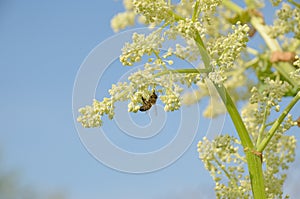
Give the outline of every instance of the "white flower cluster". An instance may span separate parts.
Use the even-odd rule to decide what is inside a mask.
[[[293,162],[295,158],[296,140],[295,136],[286,135],[284,134],[290,127],[296,125],[290,114],[287,119],[281,127],[277,130],[276,134],[268,145],[264,151],[264,161],[267,165],[264,172],[265,186],[267,190],[267,198],[284,198],[283,195],[282,186],[287,176],[286,172],[289,167],[289,164]]]
[[[134,6],[132,0],[123,0],[123,4],[126,10],[123,12],[121,12],[114,16],[111,21],[111,26],[115,33],[129,26],[133,26],[135,24],[135,20],[136,16],[137,15],[133,9],[134,9]]]
[[[134,62],[138,62],[141,60],[142,56],[146,54],[148,55],[155,54],[159,54],[161,46],[165,39],[161,36],[160,31],[155,31],[153,32],[147,36],[143,34],[134,33],[132,37],[132,43],[125,43],[124,47],[122,49],[122,55],[120,56],[120,60],[123,65],[125,65],[132,66]]]
[[[111,26],[115,33],[127,27],[128,26],[133,26],[135,23],[135,19],[136,15],[135,12],[131,11],[125,11],[127,12],[119,13],[116,15],[114,17],[111,21]]]
[[[263,155],[263,161],[267,165],[264,171],[264,175],[267,198],[283,198],[282,186],[286,178],[285,170],[287,170],[289,166],[288,164],[294,161],[296,144],[296,140],[294,136],[290,136],[283,134],[296,124],[291,115],[288,115],[285,121],[280,126],[265,149]],[[253,141],[256,142],[259,136],[261,132],[263,137],[267,135],[268,127],[274,123],[274,121],[267,121],[270,114],[270,110],[273,106],[277,112],[280,108],[278,103],[290,87],[287,83],[277,80],[266,79],[264,89],[259,92],[257,88],[252,89],[252,96],[250,101],[251,103],[245,106],[242,111],[242,117],[247,129],[251,136]],[[262,124],[265,126],[262,132],[261,131]]]
[[[195,10],[196,5],[198,6],[196,11],[198,15],[195,20],[198,20],[200,16],[208,18],[213,15],[215,11],[217,6],[221,4],[222,0],[199,0],[195,1],[187,0],[181,0],[176,4],[168,5],[167,1],[161,0],[147,0],[143,1],[137,0],[123,0],[123,4],[126,9],[124,12],[118,14],[113,18],[111,22],[111,26],[115,32],[116,32],[130,26],[134,25],[136,16],[141,24],[148,24],[157,25],[163,22],[166,23],[171,23],[176,21],[180,19],[190,18]],[[201,25],[195,23],[196,27]]]
[[[290,77],[296,81],[300,82],[300,60],[298,56],[295,57],[296,61],[292,64],[296,67],[296,70],[295,71],[290,73]]]
[[[215,189],[217,198],[251,198],[251,187],[250,178],[246,170],[244,170],[246,163],[245,156],[239,148],[241,144],[236,138],[228,135],[221,135],[210,141],[205,137],[198,144],[198,150],[200,159],[202,160],[206,168],[210,173],[216,183]],[[284,198],[283,195],[282,186],[286,178],[286,171],[289,167],[289,164],[295,160],[296,140],[294,136],[283,135],[290,127],[295,125],[295,123],[290,115],[278,131],[264,151],[263,156],[263,161],[266,166],[263,172],[265,183],[267,198]],[[252,124],[252,130],[257,123],[257,115],[253,114],[257,106],[250,105],[247,109],[243,111],[245,117],[250,118],[246,124],[247,125]],[[258,136],[258,127],[256,132],[252,132],[252,137]]]
[[[179,109],[181,105],[180,99],[180,95],[181,94],[177,93],[172,92],[174,91],[166,90],[166,94],[165,96],[161,96],[160,98],[162,102],[166,104],[164,108],[165,111],[170,111],[177,110]]]
[[[189,39],[194,38],[196,33],[198,32],[202,36],[205,31],[205,29],[200,21],[193,21],[193,20],[189,18],[184,18],[186,19],[179,20],[177,26],[174,26],[174,31],[179,33],[180,34],[185,38]]]
[[[199,49],[194,39],[188,38],[186,38],[185,41],[185,46],[177,43],[175,46],[175,49],[171,48],[168,49],[168,50],[163,57],[164,58],[170,57],[170,56],[174,55],[179,58],[190,62],[194,62],[200,60],[201,55],[200,57]],[[172,40],[176,40],[176,38],[180,33],[177,32],[176,28],[170,28],[170,29],[165,31],[164,34],[166,38]]]
[[[270,29],[268,33],[268,34],[274,38],[279,37],[277,36],[284,35],[290,33],[294,33],[294,38],[299,39],[300,39],[300,10],[299,8],[295,6],[296,7],[292,9],[290,5],[286,3],[283,3],[281,9],[277,12],[277,16],[278,18],[274,21],[274,25],[269,27]]]
[[[248,131],[252,137],[253,142],[256,142],[257,140],[259,130],[264,118],[262,114],[260,113],[259,108],[259,104],[257,103],[247,103],[243,108],[241,112],[241,116],[246,127]]]
[[[251,198],[251,192],[250,178],[243,169],[246,163],[244,155],[239,155],[243,151],[238,150],[239,142],[233,137],[226,135],[220,135],[211,142],[205,138],[198,143],[198,150],[200,158],[204,163],[207,169],[213,177],[217,187],[215,187],[217,198]],[[294,136],[290,136],[283,134],[288,130],[297,124],[289,114],[286,119],[280,126],[264,151],[263,156],[263,160],[266,164],[265,170],[263,171],[265,182],[267,198],[283,198],[282,186],[286,178],[285,170],[288,169],[290,163],[294,161],[295,155],[296,141]],[[268,127],[275,122],[267,120],[273,106],[276,110],[281,99],[290,88],[287,83],[277,80],[266,79],[264,88],[261,92],[257,88],[252,89],[251,103],[244,107],[242,111],[242,117],[247,129],[250,134],[253,141],[256,142],[262,125],[266,125],[262,137],[267,135]]]
[[[282,97],[290,90],[291,86],[286,82],[285,82],[278,80],[273,80],[267,77],[264,81],[264,87],[262,92],[261,92],[255,87],[253,87],[251,91],[252,95],[250,99],[250,103],[260,103],[262,107],[270,108],[274,106],[277,112],[279,111],[278,107],[278,103],[280,102]]]
[[[174,53],[176,56],[182,59],[184,59],[191,62],[195,61],[200,58],[199,50],[194,40],[187,40],[186,43],[186,47],[183,46],[179,44],[176,44],[176,49]]]
[[[249,176],[245,175],[245,171],[244,167],[245,162],[245,158],[239,154],[239,150],[240,142],[235,138],[231,136],[227,135],[221,135],[210,141],[205,137],[198,144],[198,150],[200,159],[202,160],[206,168],[210,173],[216,183],[215,192],[216,190],[216,198],[250,198],[251,190],[250,181]],[[228,179],[224,179],[225,176]]]
[[[289,91],[290,87],[288,83],[277,80],[272,80],[268,77],[264,82],[264,86],[263,90],[259,90],[254,86],[251,91],[252,95],[249,101],[250,103],[246,105],[243,109],[241,114],[248,131],[252,137],[252,141],[256,142],[258,138],[258,133],[263,124],[264,128],[266,128],[269,124],[266,122],[273,123],[270,121],[268,121],[272,107],[276,112],[280,112],[280,107],[279,103],[284,95]],[[285,125],[284,132],[296,123],[287,121],[281,125]],[[262,132],[265,135],[266,132],[264,132],[266,129]],[[280,132],[279,128],[276,132]]]
[[[199,3],[200,4],[199,8],[200,12],[202,12],[206,14],[207,13],[215,12],[217,7],[222,3],[222,0],[200,0]]]
[[[92,106],[86,106],[79,109],[79,113],[81,114],[77,119],[77,121],[81,123],[83,127],[88,128],[94,127],[98,127],[102,125],[102,118],[101,118],[104,114],[108,116],[111,120],[114,116],[114,107],[115,109],[114,103],[117,101],[122,101],[126,100],[130,92],[130,86],[125,82],[123,83],[119,83],[116,85],[112,85],[112,87],[109,91],[109,92],[111,96],[110,98],[105,98],[100,102],[95,99],[94,98]]]
[[[133,0],[123,0],[123,4],[126,10],[133,10],[134,8]]]
[[[144,1],[138,0],[133,0],[133,3],[135,12],[144,16],[146,20],[146,23],[149,24],[153,23],[155,24],[159,24],[164,20],[171,20],[172,18],[172,12],[168,12],[170,11],[170,7],[166,2],[165,0],[142,0]]]
[[[185,0],[181,0],[177,6],[175,8],[176,13],[185,18],[187,17],[191,17],[191,13],[193,13],[193,7],[195,3],[195,1]]]
[[[230,70],[233,66],[235,61],[240,55],[242,51],[246,46],[248,39],[248,34],[249,28],[246,24],[242,26],[239,21],[236,26],[231,26],[234,32],[226,36],[222,36],[208,43],[207,48],[211,58],[211,67],[213,68],[213,72],[209,73],[209,78],[217,84],[223,83],[223,82],[227,77],[225,73]]]
[[[140,70],[132,74],[128,77],[129,83],[125,82],[121,83],[113,84],[111,89],[109,90],[110,98],[105,98],[100,102],[94,99],[92,106],[86,106],[79,109],[80,115],[77,120],[79,122],[86,128],[102,126],[102,115],[108,115],[109,119],[113,119],[114,115],[115,102],[120,101],[125,101],[129,100],[128,109],[129,112],[137,112],[144,103],[142,97],[145,99],[149,99],[151,95],[155,92],[158,96],[161,102],[165,104],[164,111],[171,111],[178,110],[181,105],[181,94],[183,90],[182,85],[188,86],[201,80],[202,78],[199,73],[192,73],[188,75],[174,72],[165,73],[166,69],[165,70],[166,65],[163,61],[158,65],[155,60],[153,64],[145,63],[144,70]]]

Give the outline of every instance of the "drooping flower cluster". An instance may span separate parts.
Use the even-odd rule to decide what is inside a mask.
[[[143,70],[139,70],[131,74],[128,78],[129,82],[121,82],[112,85],[111,89],[109,90],[110,98],[104,98],[101,102],[95,99],[94,100],[92,105],[83,107],[79,109],[80,115],[77,120],[78,122],[82,123],[83,127],[89,128],[92,127],[98,127],[102,125],[102,116],[108,115],[109,119],[113,118],[115,113],[114,110],[116,101],[125,101],[129,100],[128,109],[129,112],[137,112],[143,104],[142,97],[147,100],[155,91],[161,101],[161,102],[165,104],[164,111],[171,111],[178,110],[181,105],[181,94],[183,90],[183,85],[190,85],[200,81],[204,78],[198,73],[192,73],[188,75],[181,73],[171,72],[165,73],[166,63],[161,61],[159,66],[156,59],[153,64],[146,63]]]
[[[77,119],[77,121],[81,123],[83,127],[88,128],[94,127],[98,127],[102,125],[102,116],[107,114],[110,120],[114,117],[114,111],[115,105],[114,107],[115,102],[119,101],[123,101],[127,99],[131,91],[131,87],[126,82],[122,83],[120,83],[120,82],[116,85],[113,84],[111,90],[110,88],[109,92],[111,96],[110,98],[105,98],[100,102],[94,98],[92,106],[88,105],[79,109],[80,114],[81,114]]]

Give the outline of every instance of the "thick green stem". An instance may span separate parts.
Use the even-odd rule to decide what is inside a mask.
[[[262,141],[257,148],[258,153],[259,152],[262,152],[268,144],[278,128],[283,121],[284,119],[293,107],[300,99],[300,90],[297,94],[288,105],[278,118],[274,123],[269,131],[267,135]]]
[[[218,85],[214,84],[225,105],[230,116],[234,124],[242,144],[245,151],[248,167],[250,177],[251,181],[253,195],[255,199],[265,199],[265,189],[263,175],[262,167],[262,163],[260,157],[254,153],[255,149],[250,137],[244,124],[237,109],[225,87],[222,85]],[[196,42],[203,61],[206,69],[211,69],[210,62],[210,57],[202,40],[199,34],[196,34],[195,38],[194,38]]]
[[[215,85],[216,88],[218,92],[221,97],[223,102],[226,106],[228,112],[233,122],[245,151],[247,160],[249,173],[251,181],[253,195],[255,199],[262,199],[266,198],[265,195],[264,181],[263,177],[262,164],[260,157],[254,153],[255,149],[250,137],[245,126],[235,105],[226,89],[223,85]]]
[[[210,61],[210,57],[207,51],[203,41],[202,40],[200,34],[197,32],[194,39],[196,43],[202,58],[205,68],[211,70]]]

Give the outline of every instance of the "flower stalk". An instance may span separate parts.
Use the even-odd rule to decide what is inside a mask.
[[[223,84],[217,84],[213,83],[218,92],[233,122],[239,136],[241,140],[242,145],[245,151],[248,165],[249,172],[252,188],[253,195],[255,199],[262,199],[266,198],[264,182],[262,168],[262,162],[260,157],[251,152],[256,150],[255,149],[248,132],[233,101],[232,101],[231,97],[226,89]],[[199,34],[197,34],[195,40],[199,49],[202,58],[204,62],[205,68],[209,68],[210,59],[203,42]]]
[[[258,146],[257,149],[258,152],[263,152],[266,147],[275,133],[278,128],[282,123],[284,119],[297,102],[300,100],[300,90],[297,94],[291,101],[278,118],[274,123],[269,131],[267,135]]]

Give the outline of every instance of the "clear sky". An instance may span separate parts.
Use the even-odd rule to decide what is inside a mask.
[[[170,166],[161,170],[145,174],[132,174],[116,171],[104,165],[98,161],[89,153],[81,142],[74,124],[72,109],[72,93],[76,75],[83,61],[93,48],[114,34],[110,27],[110,19],[117,13],[123,10],[121,1],[106,0],[102,1],[91,0],[87,1],[80,0],[76,1],[60,0],[45,1],[31,0],[24,1],[10,0],[1,0],[0,5],[0,94],[0,122],[1,126],[0,143],[4,164],[7,170],[13,169],[19,171],[22,183],[42,192],[50,192],[58,190],[66,194],[69,199],[149,199],[188,198],[193,199],[213,197],[213,182],[198,157],[196,147],[209,123],[201,117],[199,132],[188,149],[183,156]],[[112,133],[110,139],[132,150],[150,150],[152,145],[142,139],[142,144],[138,145],[138,140],[130,141],[128,136],[119,137]],[[174,120],[171,120],[171,124],[167,122],[163,131],[170,134],[161,138],[158,142],[154,141],[154,146],[162,146],[173,136]],[[299,172],[294,169],[293,176],[289,178],[287,191],[296,194],[298,190],[295,184]],[[114,132],[117,126],[114,122],[106,120],[104,130]],[[98,90],[100,96],[105,94],[100,87],[107,89],[112,82],[101,80]],[[147,118],[148,114],[139,114],[139,116],[133,116],[137,122],[145,122],[140,117]],[[224,131],[228,132],[232,126],[227,117]],[[299,164],[299,157],[293,166],[295,169]],[[158,109],[158,116],[152,113],[154,117],[163,117]],[[111,74],[108,68],[107,75],[119,79]],[[176,114],[166,116],[177,118]],[[136,148],[130,148],[132,142]],[[202,110],[205,104],[199,106]],[[119,72],[120,77],[124,71]]]

